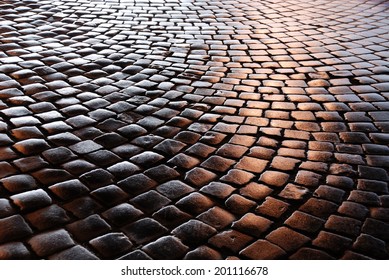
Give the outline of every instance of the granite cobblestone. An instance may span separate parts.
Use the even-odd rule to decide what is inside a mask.
[[[0,259],[334,259],[388,259],[389,208],[388,187],[389,147],[389,76],[387,24],[388,17],[386,1],[336,1],[304,2],[299,0],[245,1],[198,0],[186,2],[162,0],[144,1],[23,0],[19,1],[0,1]]]

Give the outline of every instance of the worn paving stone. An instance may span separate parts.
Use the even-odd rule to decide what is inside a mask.
[[[50,186],[49,189],[58,197],[65,201],[82,195],[88,192],[89,190],[86,186],[76,179],[68,181],[67,181]]]
[[[277,245],[283,249],[287,252],[291,252],[301,247],[310,241],[310,238],[286,227],[280,227],[275,230],[269,233],[265,238],[272,243]]]
[[[223,209],[217,206],[216,206],[201,214],[197,217],[200,220],[217,229],[218,230],[220,230],[228,226],[236,219],[234,215]]]
[[[124,201],[128,198],[128,195],[120,188],[114,185],[110,185],[97,189],[90,193],[92,196],[103,204],[108,205],[114,205]]]
[[[185,255],[184,260],[221,260],[223,259],[221,254],[217,251],[209,247],[205,246],[200,246],[194,250],[189,252]]]
[[[144,193],[137,196],[129,201],[142,211],[148,213],[152,213],[160,209],[165,206],[171,202],[171,200],[166,197],[158,192],[154,190],[150,190],[150,191]]]
[[[332,202],[325,200],[315,198],[311,198],[303,204],[299,209],[300,210],[304,212],[315,216],[324,219],[328,218],[328,217],[338,209],[338,205]]]
[[[162,260],[171,260],[182,259],[188,251],[189,248],[183,244],[181,242],[179,239],[172,236],[166,236],[160,238],[157,240],[144,246],[143,249],[147,254],[155,259]]]
[[[304,247],[300,249],[296,252],[296,253],[289,257],[291,258],[288,259],[297,260],[331,260],[335,259],[335,258],[325,252],[321,250]]]
[[[26,215],[25,217],[29,223],[40,230],[48,229],[54,227],[61,226],[71,221],[65,210],[57,205],[54,204],[47,207],[33,212]]]
[[[12,201],[20,210],[24,211],[28,211],[33,210],[47,206],[51,204],[52,202],[52,198],[42,189],[36,189],[38,190],[33,190],[24,192],[22,193],[16,194],[10,197]]]
[[[67,225],[66,227],[71,234],[77,239],[81,241],[87,241],[102,234],[107,233],[111,228],[99,215],[95,214],[86,218]]]
[[[362,227],[362,232],[365,233],[369,234],[373,236],[381,239],[385,241],[389,240],[388,239],[388,235],[387,234],[389,230],[389,224],[386,222],[370,218],[367,218],[364,223]]]
[[[58,230],[52,231],[33,236],[29,241],[29,243],[32,249],[37,255],[42,257],[46,256],[51,255],[58,252],[75,245],[74,241],[66,230],[62,229]]]
[[[216,229],[200,221],[192,219],[176,228],[172,232],[172,234],[179,238],[184,244],[189,245],[198,245],[205,242],[209,238],[217,232]]]
[[[189,193],[194,191],[195,189],[182,182],[178,180],[174,180],[163,184],[157,187],[157,190],[164,195],[170,199],[176,199],[181,197]]]
[[[46,1],[6,1],[0,14],[0,217],[7,232],[0,232],[2,258],[63,259],[278,259],[388,259],[387,252],[389,137],[389,81],[386,3],[382,0],[350,3],[324,0],[319,3],[287,0],[241,2],[205,1],[197,3],[163,2],[83,1],[63,0],[46,5]],[[27,239],[51,243],[47,230],[58,233],[63,239],[68,234],[76,241],[53,243],[52,248],[31,248]]]
[[[316,232],[321,228],[325,221],[325,220],[316,217],[299,211],[295,211],[285,222],[285,224],[295,229],[310,233]]]
[[[136,208],[130,204],[126,203],[122,203],[107,210],[102,213],[102,217],[103,217],[108,221],[113,224],[117,226],[121,226],[128,223],[132,222],[143,215],[143,212]]]
[[[327,229],[332,230],[341,234],[344,234],[348,236],[356,236],[360,230],[361,225],[362,223],[358,220],[352,218],[339,216],[335,215],[331,215],[327,221],[325,225],[326,230]]]
[[[356,240],[353,245],[353,249],[358,252],[364,255],[369,256],[376,259],[387,259],[388,257],[388,252],[386,248],[385,249],[384,241],[383,241],[372,236],[367,234],[361,234]]]
[[[286,252],[282,249],[276,245],[269,242],[265,240],[258,240],[240,252],[240,254],[244,257],[252,259],[265,260],[274,260],[282,257],[286,255]]]
[[[82,246],[81,245],[77,245],[65,250],[64,250],[49,257],[50,260],[97,260],[100,259],[91,252]]]
[[[24,244],[20,242],[11,242],[0,246],[0,259],[3,260],[28,260],[32,258],[32,254]]]
[[[327,250],[335,255],[339,255],[343,253],[347,248],[349,248],[352,243],[352,239],[340,235],[325,231],[321,231],[319,234],[312,242],[313,245],[320,248],[324,250]]]
[[[106,258],[111,258],[117,255],[121,255],[127,252],[131,249],[133,245],[126,236],[122,233],[110,233],[100,236],[89,241],[89,244],[101,255]]]
[[[266,232],[273,223],[273,222],[263,217],[256,215],[252,213],[245,214],[242,218],[237,221],[233,223],[232,228],[244,233],[257,237],[261,236],[265,231]]]
[[[288,209],[290,205],[290,204],[287,203],[281,200],[276,199],[270,196],[268,196],[262,204],[257,207],[255,211],[260,214],[271,217],[276,218],[280,218]]]
[[[242,249],[251,242],[251,241],[255,239],[251,236],[247,235],[235,230],[230,230],[226,231],[223,231],[213,236],[209,239],[209,243],[220,250],[227,250],[228,252],[235,253],[239,252]]]
[[[156,221],[150,218],[144,218],[133,223],[123,228],[124,233],[136,244],[143,244],[151,241],[161,236],[167,232],[167,228],[166,228]]]
[[[37,187],[37,183],[35,179],[32,176],[28,175],[15,175],[0,180],[0,181],[5,189],[12,193],[17,193],[21,192],[35,189]]]
[[[26,222],[21,215],[14,215],[9,217],[1,219],[0,220],[1,229],[0,234],[0,242],[4,243],[5,242],[12,241],[17,239],[26,237],[30,236],[33,232],[29,225]]]

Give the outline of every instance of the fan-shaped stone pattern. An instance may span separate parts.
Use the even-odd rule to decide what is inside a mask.
[[[388,191],[389,141],[389,79],[387,26],[388,8],[384,0],[357,2],[337,1],[306,2],[291,0],[217,1],[120,1],[114,5],[109,1],[65,0],[61,2],[25,0],[0,2],[0,259],[340,259],[388,259],[389,195]]]

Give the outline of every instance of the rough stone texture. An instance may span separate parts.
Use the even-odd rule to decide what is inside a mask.
[[[0,259],[3,260],[20,260],[24,259],[26,260],[31,259],[32,255],[30,251],[28,249],[23,243],[19,242],[11,242],[0,246]]]
[[[272,260],[280,258],[286,255],[286,252],[279,247],[265,240],[258,240],[240,252],[241,255],[248,258],[253,259],[262,259],[260,260],[272,259]]]
[[[176,259],[182,259],[188,250],[188,247],[181,243],[179,239],[171,236],[162,237],[154,242],[147,244],[143,249],[146,253],[155,259],[163,259],[167,260]]]
[[[32,249],[37,255],[42,257],[54,254],[55,253],[67,248],[75,244],[68,232],[63,229],[44,233],[35,236],[30,239],[29,243]]]
[[[96,251],[106,258],[111,258],[115,256],[119,256],[129,251],[133,245],[125,235],[121,233],[108,233],[108,234],[92,239],[89,243]]]
[[[266,237],[267,240],[279,246],[287,252],[289,252],[294,251],[310,241],[310,238],[286,227],[280,227],[273,231],[269,234]]]
[[[388,259],[389,158],[388,15],[386,1],[308,1],[296,0],[210,1],[85,1],[81,0],[45,1],[20,0],[0,2],[0,257],[7,259],[278,259]]]

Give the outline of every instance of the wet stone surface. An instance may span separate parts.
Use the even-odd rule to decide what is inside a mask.
[[[0,259],[355,259],[389,259],[389,111],[388,1],[315,1],[288,0],[220,1],[200,0],[102,1],[64,0],[58,1],[16,0],[0,1]]]

